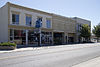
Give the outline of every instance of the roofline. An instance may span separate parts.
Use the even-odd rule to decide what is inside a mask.
[[[25,9],[32,10],[43,13],[51,15],[59,16],[60,17],[70,19],[69,17],[64,16],[57,14],[47,12],[35,9],[22,6],[8,2],[6,4],[10,5],[11,6],[17,6]]]
[[[85,19],[78,17],[72,17],[72,19],[80,19],[91,22],[90,20]]]
[[[62,15],[51,13],[53,15],[61,17],[70,19],[70,18]]]
[[[8,5],[8,6],[16,6],[16,7],[24,8],[24,9],[32,10],[32,11],[41,12],[42,13],[48,14],[52,16],[55,15],[55,16],[59,16],[59,17],[66,18],[66,19],[69,19],[74,21],[72,18],[75,18],[75,17],[70,18],[70,17],[62,16],[63,15],[55,14],[55,13],[49,13],[49,12],[42,11],[37,9],[33,9],[33,8],[25,7],[25,6],[20,6],[21,5],[14,4],[10,2],[8,2],[3,6],[1,8],[4,7],[5,5]],[[90,20],[83,19],[84,20],[92,22]],[[79,19],[82,19],[82,18],[79,18]],[[76,18],[78,18],[77,16]]]
[[[6,4],[10,5],[11,6],[15,6],[20,7],[26,9],[35,11],[47,14],[51,15],[52,14],[44,11],[43,11],[36,9],[31,8],[19,5],[8,2]]]

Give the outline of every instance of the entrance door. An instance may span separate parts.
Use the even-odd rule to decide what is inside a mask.
[[[74,41],[74,37],[68,37],[68,43],[73,43]]]
[[[62,44],[63,42],[63,33],[54,33],[54,44]]]
[[[30,30],[28,33],[28,43],[31,44],[38,44],[38,39],[36,35],[33,33],[35,32]]]
[[[66,45],[68,43],[67,40],[67,35],[66,38]]]

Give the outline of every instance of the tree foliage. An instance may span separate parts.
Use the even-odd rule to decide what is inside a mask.
[[[94,35],[95,33],[95,36],[99,38],[100,36],[100,23],[96,26],[95,25],[92,31]]]
[[[90,38],[91,34],[91,32],[90,28],[88,24],[83,24],[81,29],[80,32],[80,36],[86,39],[89,38]]]

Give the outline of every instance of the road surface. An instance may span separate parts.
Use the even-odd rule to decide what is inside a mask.
[[[71,67],[78,64],[91,59],[95,58],[100,56],[100,48],[99,44],[98,46],[82,47],[76,48],[74,47],[79,47],[74,45],[72,45],[70,50],[69,48],[71,47],[69,46],[63,45],[63,47],[55,47],[43,49],[37,50],[22,51],[18,52],[5,53],[1,53],[0,56],[0,67]],[[73,46],[74,49],[72,49],[72,46]],[[67,47],[68,47],[69,47],[68,50]]]

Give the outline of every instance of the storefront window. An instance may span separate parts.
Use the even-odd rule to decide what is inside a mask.
[[[26,30],[20,30],[10,29],[10,41],[13,41],[11,40],[16,41],[20,41],[20,44],[25,44],[26,42]]]
[[[26,44],[26,30],[21,30],[21,34],[22,44]]]
[[[21,30],[14,30],[14,39],[20,39],[21,35]]]
[[[28,37],[26,37],[26,30],[20,30],[10,29],[10,41],[13,41],[19,44],[26,44],[26,38],[28,38],[28,44],[38,44],[39,40],[39,36],[40,38],[39,34],[37,34],[32,30],[28,30]],[[41,44],[52,44],[52,33],[50,32],[46,32],[42,31],[41,34]]]
[[[37,37],[37,33],[36,35],[33,30],[29,30],[28,35],[28,43],[31,44],[38,44],[38,40],[39,34]]]
[[[52,44],[52,33],[50,32],[42,32],[42,35],[41,40],[42,44]]]
[[[10,41],[14,40],[13,39],[13,29],[10,29]]]

